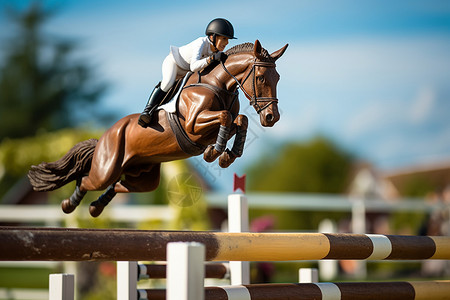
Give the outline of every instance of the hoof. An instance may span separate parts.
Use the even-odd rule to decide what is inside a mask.
[[[226,168],[228,167],[235,161],[236,157],[237,156],[233,155],[228,149],[219,157],[219,166],[222,168]]]
[[[71,204],[69,199],[66,199],[61,202],[61,207],[64,213],[69,214],[73,212],[76,208],[76,206],[74,206]]]
[[[210,163],[214,161],[220,154],[221,153],[217,152],[214,148],[214,145],[209,145],[204,152],[204,153],[203,157],[205,161]]]
[[[90,205],[89,209],[90,215],[95,218],[96,217],[98,217],[102,212],[105,206],[101,205],[102,204],[97,204],[94,202]]]

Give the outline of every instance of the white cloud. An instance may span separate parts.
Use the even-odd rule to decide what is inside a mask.
[[[423,135],[413,132],[410,134],[401,134],[385,135],[380,138],[377,138],[378,144],[376,151],[372,151],[371,157],[377,164],[381,168],[389,168],[415,164],[413,165],[440,162],[450,159],[450,128],[442,128],[441,130]]]
[[[435,105],[436,100],[435,93],[431,88],[432,87],[426,86],[428,87],[424,87],[420,90],[418,95],[414,102],[413,102],[409,111],[409,116],[411,121],[416,124],[426,121],[428,118],[432,117],[431,114]]]
[[[426,86],[419,89],[416,96],[410,100],[408,99],[379,99],[371,102],[361,109],[354,115],[350,117],[346,127],[346,135],[350,140],[366,134],[370,134],[384,130],[397,130],[401,128],[411,127],[411,130],[432,121],[434,117],[433,113],[439,108],[436,108],[436,98],[434,90],[430,86]]]
[[[450,38],[444,35],[421,35],[408,37],[380,37],[374,36],[304,43],[298,43],[291,45],[287,52],[288,61],[279,61],[285,72],[285,76],[296,78],[299,83],[327,85],[334,86],[344,84],[357,89],[359,84],[376,87],[381,84],[389,83],[393,86],[421,78],[427,78],[431,80],[448,75],[450,68],[450,61],[448,57],[448,50],[450,46]]]
[[[349,118],[344,128],[346,137],[351,140],[359,137],[366,134],[369,134],[375,130],[379,130],[381,128],[386,128],[386,124],[396,117],[400,116],[399,112],[401,111],[401,108],[393,103],[388,106],[385,102],[376,101],[360,109],[356,114],[348,116]]]

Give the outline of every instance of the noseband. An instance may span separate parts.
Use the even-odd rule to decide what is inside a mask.
[[[250,105],[253,105],[257,113],[259,114],[273,103],[278,103],[278,99],[275,97],[256,97],[256,83],[255,79],[256,75],[255,69],[258,67],[275,68],[276,64],[272,62],[268,62],[258,61],[257,62],[256,57],[249,72],[242,82],[241,84],[236,77],[229,72],[225,66],[223,61],[221,61],[221,64],[224,69],[235,81],[237,84],[239,90],[239,87],[250,101]],[[253,75],[252,81],[253,97],[245,90],[243,86],[246,81],[250,76],[252,73]],[[259,103],[265,103],[262,107]]]

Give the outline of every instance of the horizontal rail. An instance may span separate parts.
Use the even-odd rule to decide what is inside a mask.
[[[167,268],[167,264],[139,264],[138,267],[140,275],[148,276],[148,278],[153,279],[157,279],[166,278],[167,274],[166,272]],[[227,278],[228,274],[228,269],[226,265],[222,263],[209,263],[205,265],[205,278],[223,279]]]
[[[310,300],[333,299],[351,299],[356,300],[379,299],[414,300],[425,300],[450,299],[450,281],[419,281],[415,282],[380,282],[314,283],[284,284],[258,284],[239,286],[231,286],[205,287],[205,300],[231,300],[246,299],[251,300],[296,299]],[[146,295],[147,299],[158,300],[162,300],[166,299],[166,290],[154,289],[152,290],[140,290],[140,295]]]
[[[0,222],[40,222],[49,223],[62,222],[67,220],[67,215],[63,213],[60,205],[0,205]],[[122,222],[139,222],[151,220],[160,220],[168,222],[174,219],[175,211],[176,210],[166,205],[112,205],[108,209],[105,215],[113,221]],[[82,205],[81,209],[86,208],[86,212],[78,214],[77,218],[82,218],[91,219],[91,217],[87,211],[88,207],[83,207]]]
[[[234,233],[212,232],[169,231],[120,230],[98,229],[6,227],[0,227],[0,261],[113,261],[162,261],[166,260],[166,245],[170,242],[198,242],[205,245],[207,261],[280,261],[334,259],[403,260],[442,259],[450,259],[450,237],[347,234],[297,233]]]
[[[307,193],[246,193],[250,209],[269,209],[286,210],[309,211],[328,211],[351,212],[353,205],[357,202],[363,201],[366,212],[392,213],[397,212],[421,212],[428,213],[435,209],[439,208],[439,205],[428,203],[422,198],[403,198],[393,202],[388,202],[380,198],[368,199],[357,198],[345,195]],[[227,208],[226,196],[219,193],[207,193],[206,199],[209,206]]]

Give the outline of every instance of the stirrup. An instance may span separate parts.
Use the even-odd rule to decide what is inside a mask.
[[[143,127],[145,128],[150,124],[151,120],[151,114],[146,112],[143,112],[139,117],[138,124]]]

